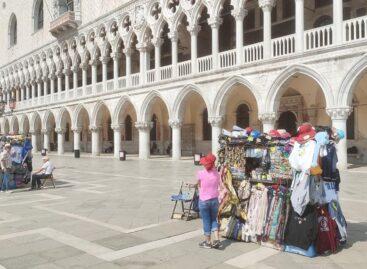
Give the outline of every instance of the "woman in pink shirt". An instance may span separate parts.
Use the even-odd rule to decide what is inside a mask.
[[[197,173],[198,180],[199,192],[199,208],[201,217],[202,217],[205,240],[199,244],[200,247],[207,248],[220,248],[219,233],[219,227],[217,219],[219,203],[218,201],[220,180],[220,176],[218,172],[215,167],[215,163],[216,157],[211,153],[201,159],[200,162],[205,168]],[[213,231],[215,240],[211,241],[211,235]]]

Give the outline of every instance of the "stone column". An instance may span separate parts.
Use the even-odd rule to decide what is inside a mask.
[[[121,57],[121,53],[115,52],[117,53],[113,53],[112,57],[113,61],[113,71],[114,87],[116,89],[118,89],[118,85],[119,71],[119,61]]]
[[[119,158],[119,153],[121,149],[121,134],[122,124],[118,125],[114,125],[110,127],[114,130],[114,158]]]
[[[212,31],[212,49],[213,65],[213,69],[217,69],[219,67],[218,63],[219,51],[219,27],[222,22],[223,21],[219,18],[215,18],[211,20],[210,19],[209,23],[211,27]]]
[[[30,99],[30,96],[31,92],[30,94],[31,89],[29,85],[30,84],[26,84],[26,98],[27,100]]]
[[[69,91],[70,89],[70,75],[71,73],[69,69],[65,69],[64,71],[65,81],[65,91]]]
[[[123,52],[124,52],[126,59],[126,85],[129,86],[131,85],[131,56],[132,52],[131,48],[125,48]]]
[[[50,151],[50,130],[48,129],[42,129],[42,132],[44,140],[44,146],[43,144],[44,149],[47,149],[47,151]]]
[[[85,63],[82,67],[82,88],[83,96],[87,95],[86,94],[87,80],[87,75],[88,65],[86,64]]]
[[[271,24],[272,24],[271,19],[271,12],[276,3],[276,0],[259,0],[259,6],[262,10],[263,12],[263,37],[264,55],[264,59],[268,59],[270,58],[272,54],[272,50],[271,41],[272,37]]]
[[[32,83],[31,89],[32,87],[32,99],[34,100],[35,99],[36,91],[36,84],[34,81],[30,83]]]
[[[344,131],[346,137],[338,142],[337,147],[338,163],[337,165],[340,170],[346,170],[347,168],[347,137],[346,139],[347,131],[347,127],[346,123],[349,116],[352,111],[352,108],[348,107],[341,107],[343,108],[339,108],[327,109],[327,112],[331,118],[332,122],[332,126],[337,129]]]
[[[97,61],[92,61],[91,63],[92,71],[92,75],[91,73],[92,79],[92,91],[94,95],[96,92],[97,76]]]
[[[73,128],[72,130],[74,138],[74,140],[73,138],[74,145],[73,147],[74,151],[76,150],[80,150],[81,134],[82,128],[80,127],[76,127],[78,128]]]
[[[43,81],[39,80],[37,82],[37,96],[38,98],[41,97],[41,86],[42,88],[41,82]]]
[[[259,115],[259,119],[262,123],[263,127],[263,131],[264,133],[268,133],[271,130],[275,129],[276,115],[276,113],[264,113]]]
[[[243,21],[246,16],[247,16],[248,12],[246,9],[238,9],[234,11],[233,10],[232,15],[235,19],[236,23],[236,47],[237,65],[242,65],[244,60],[243,55],[244,40],[243,29]]]
[[[342,44],[343,40],[343,0],[333,0],[333,26],[334,24],[333,40],[334,44]]]
[[[24,96],[25,98],[25,86],[24,86],[20,89],[21,93],[20,91],[20,97],[21,101],[25,100]]]
[[[153,125],[149,122],[136,122],[135,125],[139,132],[139,158],[143,160],[145,160],[149,158],[150,156],[150,130],[152,126]]]
[[[75,91],[78,87],[78,74],[79,68],[76,66],[75,66],[72,71],[73,71],[73,85],[74,93]],[[76,95],[76,93],[73,94]]]
[[[296,27],[295,32],[296,37],[295,40],[295,44],[296,52],[301,54],[304,50],[304,0],[295,0],[295,29]]]
[[[97,126],[90,126],[90,129],[92,133],[92,156],[99,156],[100,154],[101,149],[100,148],[100,131],[101,127]]]
[[[110,58],[108,57],[103,57],[105,58],[101,58],[102,66],[102,79],[103,87],[104,91],[107,91],[107,65],[109,61]]]
[[[50,93],[51,95],[55,94],[55,77],[56,76],[52,75],[50,77]]]
[[[65,136],[65,130],[62,128],[58,128],[55,130],[57,134],[58,150],[58,155],[60,155],[64,154],[64,150]]]
[[[219,137],[221,133],[222,129],[223,119],[224,118],[220,116],[218,117],[211,117],[210,116],[209,121],[212,127],[212,153],[216,156],[219,148]]]
[[[193,74],[197,73],[197,37],[201,27],[198,25],[188,26],[188,31],[190,32],[191,42],[191,69],[192,67],[191,73]]]
[[[57,91],[60,96],[62,89],[62,73],[59,73],[57,76]]]
[[[142,44],[138,44],[137,48],[139,52],[140,64],[140,83],[143,84],[145,83],[146,79],[146,73],[147,69],[146,64],[146,59],[147,47]]]
[[[175,160],[179,160],[181,157],[181,142],[182,144],[181,137],[181,132],[182,122],[178,120],[172,120],[174,121],[170,121],[169,124],[171,126],[172,130],[172,159]]]
[[[172,64],[172,77],[176,77],[177,76],[177,72],[178,66],[177,68],[178,60],[178,33],[176,32],[170,32],[169,35],[168,35],[171,41],[171,46]]]
[[[156,38],[152,41],[154,46],[155,52],[155,67],[156,77],[156,81],[158,81],[160,80],[160,76],[161,58],[161,45],[163,44],[163,40],[160,38]]]
[[[38,152],[37,142],[38,143],[37,138],[38,134],[37,131],[33,130],[30,131],[31,137],[31,141],[33,150],[33,154],[34,153]]]
[[[48,77],[44,77],[43,80],[44,85],[43,90],[43,96],[46,96],[48,91]]]

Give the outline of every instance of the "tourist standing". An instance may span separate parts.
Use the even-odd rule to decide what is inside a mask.
[[[3,178],[1,188],[1,192],[7,192],[9,187],[8,185],[9,185],[10,172],[12,167],[12,162],[10,153],[11,147],[11,145],[9,144],[5,144],[4,149],[0,155],[0,161],[1,167],[3,174]]]
[[[217,219],[219,204],[218,198],[219,194],[220,176],[218,172],[215,167],[216,157],[211,153],[204,157],[200,159],[200,164],[206,168],[198,172],[197,176],[198,180],[199,194],[199,207],[200,213],[203,223],[203,228],[204,232],[205,240],[199,244],[200,247],[207,248],[220,248],[219,233],[219,227]],[[213,232],[213,238],[211,237]]]

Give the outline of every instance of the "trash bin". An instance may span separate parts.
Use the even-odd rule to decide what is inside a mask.
[[[120,161],[125,161],[126,159],[126,151],[120,151],[119,153],[119,157]]]
[[[76,158],[80,158],[80,150],[74,150],[74,157]]]
[[[200,165],[200,159],[202,158],[203,154],[201,153],[196,153],[198,154],[194,154],[194,165]]]
[[[47,149],[42,149],[41,151],[41,155],[44,156],[48,155],[47,154]]]

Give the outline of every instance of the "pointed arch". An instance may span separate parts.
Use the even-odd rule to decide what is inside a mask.
[[[14,134],[18,134],[19,132],[19,124],[18,117],[15,115],[13,115],[10,120],[10,132]]]
[[[82,126],[82,124],[83,123],[79,122],[81,113],[84,111],[86,112],[89,120],[90,120],[90,116],[88,111],[83,104],[78,104],[71,115],[72,115],[72,126],[73,128],[77,128]]]
[[[119,115],[121,111],[126,104],[131,104],[136,114],[137,110],[134,104],[131,100],[129,96],[127,95],[123,95],[118,102],[118,103],[116,107],[113,112],[112,117],[112,124],[114,125],[118,125],[119,123]]]
[[[149,93],[144,100],[140,109],[140,119],[142,122],[146,122],[151,120],[148,117],[149,111],[153,102],[155,98],[160,98],[166,107],[168,112],[168,116],[170,119],[171,113],[172,115],[171,110],[166,99],[157,91],[154,90]]]
[[[90,116],[90,120],[91,126],[98,126],[98,118],[100,110],[103,107],[105,107],[110,114],[110,115],[112,114],[109,108],[105,103],[104,101],[100,100],[96,102],[92,110],[92,114]]]
[[[204,96],[202,91],[197,85],[193,84],[188,84],[183,87],[179,92],[175,99],[172,107],[171,108],[172,114],[172,118],[175,120],[181,120],[183,116],[182,113],[184,108],[184,104],[185,100],[190,93],[195,93],[199,95],[203,100],[205,104],[209,111],[210,105],[210,104],[206,98]],[[209,115],[210,117],[210,112]]]
[[[249,89],[249,90],[253,95],[255,98],[259,111],[259,113],[262,107],[262,101],[261,96],[259,92],[254,85],[242,76],[237,75],[228,79],[223,83],[219,89],[215,98],[213,107],[212,112],[213,116],[219,116],[224,115],[224,113],[226,105],[226,100],[229,96],[229,94],[228,94],[232,88],[236,85],[242,85]],[[210,117],[211,114],[208,112]]]
[[[63,107],[61,108],[60,108],[57,114],[56,123],[56,128],[63,128],[64,126],[64,122],[66,125],[66,117],[70,116],[70,121],[71,119],[71,114],[69,110],[67,108]]]
[[[53,119],[55,122],[56,125],[56,118],[54,114],[51,110],[47,110],[44,114],[44,116],[42,122],[42,129],[50,129],[48,128],[52,126],[49,126],[49,121]]]
[[[352,102],[353,98],[353,93],[355,88],[360,80],[367,71],[367,54],[364,54],[353,66],[347,73],[344,78],[341,84],[337,94],[336,105],[344,107],[345,106],[350,106]]]
[[[36,111],[32,113],[31,117],[30,128],[30,132],[33,132],[40,131],[42,130],[37,130],[37,125],[36,127],[37,122],[39,122],[41,126],[42,129],[42,123],[41,118],[38,112],[37,113]]]
[[[43,28],[44,24],[44,9],[43,0],[34,0],[33,7],[33,15],[32,13],[34,27],[34,31],[37,31]]]
[[[19,123],[20,121],[19,130],[20,134],[27,135],[29,133],[30,129],[30,124],[28,116],[26,114],[22,114],[20,117]]]
[[[279,101],[282,94],[282,86],[293,76],[297,74],[302,74],[312,79],[319,85],[321,89],[324,94],[326,102],[326,107],[334,107],[334,97],[330,85],[326,79],[320,73],[309,67],[304,65],[294,65],[287,68],[281,72],[272,84],[272,86],[266,98],[265,105],[265,109],[269,112],[273,112],[277,110],[277,106],[279,105]]]
[[[17,22],[17,18],[15,14],[13,13],[12,13],[9,20],[8,31],[9,48],[17,44],[18,34],[17,36],[18,29]]]

